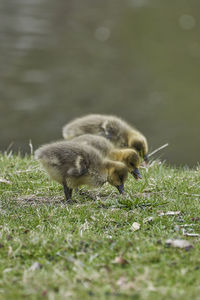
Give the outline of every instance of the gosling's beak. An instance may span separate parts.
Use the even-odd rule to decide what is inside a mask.
[[[123,194],[124,192],[124,184],[116,186],[120,194]]]
[[[148,163],[149,159],[148,155],[146,155],[148,154],[144,155],[144,160],[147,164]]]
[[[140,173],[138,168],[135,168],[131,173],[134,177],[136,180],[140,178],[141,180],[142,177]]]

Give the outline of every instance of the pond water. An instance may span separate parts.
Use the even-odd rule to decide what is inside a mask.
[[[5,0],[0,2],[0,92],[0,113],[1,143],[0,150],[12,149],[15,151],[30,152],[29,143],[30,138],[35,149],[41,144],[61,138],[61,127],[75,117],[90,113],[102,113],[118,115],[130,122],[143,132],[148,138],[150,151],[168,142],[168,147],[156,155],[172,165],[184,165],[195,166],[199,160],[200,144],[199,134],[200,88],[200,2],[195,0],[175,0],[171,1],[149,0],[67,0],[54,1],[50,0]]]

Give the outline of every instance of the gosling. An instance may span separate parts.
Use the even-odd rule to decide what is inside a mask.
[[[140,173],[138,168],[140,164],[140,158],[136,150],[132,149],[118,149],[114,148],[114,145],[107,139],[105,137],[91,134],[86,134],[79,136],[72,139],[72,141],[86,145],[89,145],[93,147],[101,153],[103,157],[108,157],[109,159],[119,161],[125,164],[128,169],[129,172],[133,175],[136,180],[142,177]]]
[[[63,128],[63,135],[64,139],[70,139],[87,133],[100,135],[105,137],[111,141],[116,147],[123,148],[130,148],[135,149],[142,158],[148,163],[148,146],[147,141],[144,135],[136,129],[131,126],[123,120],[115,116],[107,115],[94,114],[90,114],[73,120],[67,124]]]
[[[66,201],[70,203],[72,195],[73,188],[83,185],[87,185],[93,187],[97,187],[102,186],[105,182],[109,182],[111,185],[116,187],[121,194],[124,193],[124,183],[128,176],[128,171],[126,167],[123,163],[109,160],[110,159],[103,159],[99,152],[92,147],[85,145],[79,145],[78,143],[71,141],[60,141],[44,145],[35,151],[35,158],[38,159],[43,167],[52,179],[63,185]]]

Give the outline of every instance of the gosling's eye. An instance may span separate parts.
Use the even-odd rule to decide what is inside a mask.
[[[134,165],[131,161],[130,165],[133,167],[134,167]]]

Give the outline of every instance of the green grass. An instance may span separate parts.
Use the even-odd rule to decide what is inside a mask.
[[[50,180],[34,159],[28,156],[24,158],[10,154],[0,155],[0,178],[6,179],[9,183],[0,182],[0,299],[136,299],[199,299],[200,291],[200,242],[199,237],[187,237],[183,235],[183,228],[188,232],[200,233],[200,211],[199,168],[192,170],[185,168],[172,168],[157,162],[152,162],[148,170],[142,169],[143,180],[136,182],[131,176],[125,185],[126,194],[121,196],[108,184],[99,189],[91,190],[84,188],[78,192],[74,192],[73,197],[76,202],[72,205],[67,205],[64,201],[64,194],[61,186]],[[165,241],[170,238],[179,238],[189,240],[194,247],[189,250],[167,247]],[[166,216],[159,216],[160,212],[181,211],[180,215]],[[141,225],[140,229],[134,232],[131,228],[133,222],[137,222]],[[40,264],[40,268],[30,268],[36,262]],[[153,222],[146,222],[146,217],[154,217]],[[115,258],[122,257],[121,263]],[[187,228],[182,225],[190,224]]]

